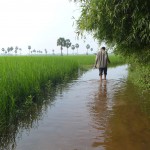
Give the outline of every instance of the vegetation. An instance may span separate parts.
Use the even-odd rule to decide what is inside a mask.
[[[115,47],[115,53],[120,54],[126,58],[131,65],[133,71],[134,69],[133,67],[141,69],[144,71],[141,75],[140,79],[135,76],[133,78],[135,82],[141,84],[146,85],[141,87],[150,89],[148,85],[150,84],[150,80],[149,76],[150,72],[150,68],[147,66],[150,66],[150,10],[149,12],[150,5],[149,0],[127,0],[121,1],[115,0],[111,1],[107,0],[73,0],[80,2],[81,8],[81,15],[77,21],[77,25],[78,29],[77,33],[81,33],[81,34],[85,31],[91,32],[94,36],[100,43],[104,41],[111,47]],[[136,71],[138,69],[135,69],[135,73]]]
[[[64,38],[60,37],[57,41],[57,46],[60,46],[61,51],[61,55],[63,55],[62,51],[64,46],[65,48],[66,46],[66,40]]]
[[[66,39],[66,43],[67,53],[68,56],[68,48],[71,47],[71,43],[69,39]]]
[[[88,50],[90,49],[90,45],[88,44],[86,45],[87,53],[86,53],[88,56]]]
[[[74,54],[75,46],[76,45],[72,45],[71,48],[73,50],[73,54]]]
[[[29,51],[29,55],[31,53],[30,50],[31,50],[31,46],[29,45],[28,47]]]
[[[29,103],[28,100],[36,100],[36,97],[40,90],[44,87],[46,83],[50,81],[54,85],[58,83],[62,82],[66,75],[68,76],[70,75],[78,69],[78,64],[77,62],[70,59],[65,59],[65,57],[48,57],[44,56],[46,57],[1,57],[0,62],[1,65],[0,70],[1,74],[0,79],[1,80],[0,85],[0,116],[0,120],[4,120],[9,116],[14,116],[12,115],[16,113],[16,109],[17,110],[26,104]],[[5,121],[1,122],[5,123]]]
[[[75,47],[77,50],[77,55],[78,53],[79,44],[77,43],[76,42]]]

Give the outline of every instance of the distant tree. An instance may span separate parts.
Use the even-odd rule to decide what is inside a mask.
[[[52,51],[54,56],[54,54],[55,50],[53,49]]]
[[[11,50],[9,46],[7,49],[7,53],[9,53]]]
[[[72,51],[73,49],[73,53],[74,55],[75,46],[73,44],[71,47]]]
[[[5,49],[3,48],[1,49],[3,53],[5,53]]]
[[[21,53],[22,49],[20,48],[19,47],[20,54],[21,56]]]
[[[10,50],[10,51],[14,51],[12,50],[14,49],[11,45]]]
[[[71,45],[70,39],[66,39],[66,43],[67,53],[68,56],[68,48],[72,46]]]
[[[61,52],[61,57],[63,55],[62,50],[64,49],[62,48],[66,46],[66,42],[64,38],[60,37],[57,41],[57,46],[60,46]]]
[[[15,49],[15,54],[17,54],[18,48],[18,46],[16,46]]]
[[[86,55],[87,54],[88,56],[88,49],[90,49],[90,45],[88,44],[86,45],[87,51]]]
[[[47,49],[45,49],[45,54],[47,54]]]
[[[92,53],[93,49],[93,48],[90,49]]]
[[[35,48],[33,51],[34,55],[36,52]]]
[[[79,44],[77,43],[76,42],[75,46],[77,49],[77,55],[78,53]]]
[[[28,49],[29,49],[29,53],[30,55],[31,46],[29,44]]]

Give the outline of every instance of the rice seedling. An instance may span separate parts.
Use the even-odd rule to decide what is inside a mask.
[[[0,128],[5,125],[6,126],[8,125],[6,124],[11,122],[18,111],[19,110],[23,107],[28,105],[32,105],[33,102],[36,102],[36,98],[38,94],[46,85],[48,83],[55,85],[62,82],[66,77],[67,76],[71,77],[76,71],[77,73],[78,68],[84,65],[89,65],[93,66],[95,60],[95,56],[93,55],[89,55],[87,56],[83,55],[79,55],[77,56],[62,56],[64,57],[56,56],[22,56],[14,57],[10,56],[6,57],[0,57]],[[114,56],[111,56],[110,59],[111,60],[111,64],[121,64],[119,63],[123,61],[118,57]]]

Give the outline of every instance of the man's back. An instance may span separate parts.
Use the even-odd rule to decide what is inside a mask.
[[[96,60],[97,62],[97,68],[103,68],[107,67],[108,61],[108,55],[106,51],[104,50],[100,50],[97,54]]]

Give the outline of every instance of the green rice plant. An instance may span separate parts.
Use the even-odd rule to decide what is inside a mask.
[[[0,112],[0,116],[1,120],[6,120],[9,122],[6,118],[12,116],[16,113],[14,112],[21,107],[25,102],[26,98],[30,96],[35,97],[48,81],[51,81],[54,85],[58,83],[62,82],[66,75],[71,76],[78,68],[78,63],[70,59],[65,59],[65,57],[1,57],[0,60]]]
[[[52,83],[50,84],[55,85],[62,82],[68,78],[66,77],[72,77],[75,72],[77,72],[78,68],[82,66],[89,66],[87,65],[93,66],[95,61],[95,55],[87,55],[89,56],[82,55],[78,55],[76,56],[62,56],[64,57],[56,56],[19,56],[11,57],[13,56],[4,57],[0,57],[0,127],[11,122],[16,114],[21,108],[25,108],[25,106],[29,106],[33,104],[33,102],[36,102],[36,98],[40,92],[43,88],[50,85],[46,83]],[[111,64],[115,64],[115,65],[120,63],[120,58],[115,56],[110,56]]]
[[[110,62],[109,67],[114,67],[118,65],[122,65],[125,64],[125,59],[122,57],[118,55],[113,55],[113,54],[109,56]]]

